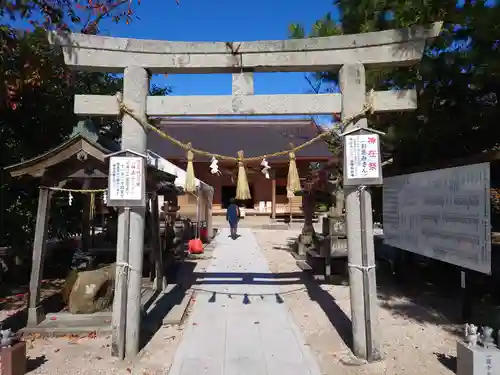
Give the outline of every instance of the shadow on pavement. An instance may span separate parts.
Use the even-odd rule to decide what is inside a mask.
[[[20,330],[26,326],[28,315],[28,310],[25,303],[24,307],[6,318],[1,322],[0,322],[2,329],[11,329],[14,333]],[[62,298],[60,294],[55,294],[42,300],[41,303],[43,310],[46,314],[60,311],[64,305]]]
[[[175,288],[161,298],[149,313],[148,318],[149,323],[145,324],[143,345],[147,342],[162,325],[162,320],[171,309],[182,301],[186,293],[191,289],[198,289],[200,293],[207,292],[207,298],[216,299],[210,290],[210,285],[273,285],[277,286],[292,285],[297,285],[297,289],[302,289],[306,291],[311,299],[317,303],[347,346],[352,349],[352,326],[350,318],[343,312],[329,292],[323,289],[321,284],[317,281],[307,272],[299,271],[283,273],[245,273],[195,272],[196,263],[188,260],[180,265],[172,282],[176,284]],[[456,297],[456,293],[450,292],[445,289],[436,287],[437,283],[431,282],[426,272],[421,272],[417,277],[415,270],[408,270],[404,282],[395,275],[391,267],[386,267],[385,262],[377,262],[377,272],[378,296],[381,308],[388,310],[392,313],[415,321],[437,325],[453,333],[457,333],[460,328],[457,324],[460,316],[460,299]],[[345,284],[348,280],[344,272],[333,276],[337,279],[335,284]],[[293,243],[293,238],[287,238],[287,243],[279,250],[289,250]],[[242,303],[249,303],[247,299],[253,300],[250,293],[242,296]],[[339,259],[334,269],[344,269],[343,265],[339,265]],[[277,303],[283,303],[283,299],[277,295]],[[443,357],[441,363],[452,363]],[[280,292],[279,295],[284,296],[288,292]]]
[[[29,373],[37,369],[49,360],[47,358],[44,354],[40,356],[31,358],[27,358],[26,369],[27,373]]]
[[[140,349],[143,349],[163,324],[163,320],[167,315],[176,305],[180,305],[183,301],[193,282],[192,280],[196,263],[191,261],[186,261],[180,264],[176,264],[167,271],[167,278],[170,284],[175,284],[167,293],[159,295],[154,306],[145,316],[142,321],[140,343]],[[146,311],[151,306],[145,306]],[[151,299],[151,305],[155,299]]]
[[[440,363],[445,367],[454,373],[456,373],[457,369],[457,360],[456,356],[444,355],[446,354],[438,353],[434,353],[434,354]]]
[[[350,319],[338,305],[333,297],[328,292],[321,288],[321,285],[311,278],[305,278],[303,275],[304,283],[310,298],[318,304],[328,318],[334,328],[347,346],[352,350],[353,348],[352,323]]]
[[[337,304],[332,296],[326,291],[322,289],[320,284],[301,271],[281,273],[245,273],[229,272],[225,273],[219,272],[192,272],[188,278],[190,281],[182,286],[185,292],[191,288],[200,290],[204,292],[212,293],[210,299],[215,300],[215,295],[220,294],[210,292],[210,285],[271,285],[276,286],[293,285],[297,285],[297,288],[289,292],[278,292],[275,297],[277,303],[284,303],[283,296],[301,289],[307,291],[309,297],[319,305],[335,328],[346,345],[352,348],[352,336],[351,321]],[[252,293],[244,293],[240,296],[236,293],[231,295],[233,298],[237,296],[242,298],[242,304],[250,303],[248,299],[252,297],[259,296],[264,297],[260,294],[254,296]]]

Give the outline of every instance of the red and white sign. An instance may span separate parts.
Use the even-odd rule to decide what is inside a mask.
[[[345,135],[345,145],[346,149],[345,152],[347,173],[348,179],[377,179],[381,177],[380,174],[381,170],[379,165],[380,161],[379,153],[380,151],[379,138],[378,134],[358,134],[356,135]]]

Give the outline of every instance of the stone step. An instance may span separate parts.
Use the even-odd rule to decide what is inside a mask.
[[[311,271],[313,270],[311,266],[304,260],[298,260],[297,259],[296,264],[302,271]]]
[[[185,317],[193,295],[193,291],[187,291],[181,298],[180,302],[178,304],[174,304],[170,309],[163,319],[162,322],[163,325],[177,325],[181,324],[184,318]]]
[[[320,254],[320,253],[313,249],[306,249],[306,253],[310,256],[314,258],[323,258],[324,256]]]

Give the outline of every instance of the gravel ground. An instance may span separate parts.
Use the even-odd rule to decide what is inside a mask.
[[[17,287],[5,294],[0,300],[0,322],[2,322],[6,319],[10,318],[26,309],[28,300],[28,293],[29,289],[28,285]],[[50,297],[55,294],[60,293],[64,280],[62,279],[56,279],[52,280],[42,280],[42,283],[40,295],[42,300]]]
[[[167,374],[172,363],[174,354],[183,332],[184,324],[177,326],[162,326],[155,334],[135,360],[131,361],[118,361],[110,355],[111,337],[73,337],[51,338],[27,337],[28,345],[28,374],[39,375],[43,374],[58,375],[80,375],[121,374],[146,375]],[[203,259],[193,260],[196,264],[195,272],[203,272],[211,260],[209,251]],[[196,301],[193,297],[191,304]],[[185,318],[185,322],[189,319]]]
[[[363,374],[378,375],[420,375],[426,373],[436,375],[454,374],[456,337],[452,332],[458,328],[443,318],[435,311],[425,306],[419,306],[402,297],[389,297],[385,293],[379,312],[380,331],[382,339],[384,360],[378,363],[359,366],[352,366],[353,356],[348,346],[344,342],[341,336],[347,336],[350,329],[350,321],[346,319],[350,314],[349,287],[344,285],[320,285],[314,282],[309,282],[296,285],[282,286],[284,299],[295,321],[303,333],[306,341],[318,358],[321,369],[325,375],[359,375]],[[288,241],[298,235],[299,231],[285,231],[255,230],[257,239],[269,262],[271,271],[275,273],[296,272],[300,271],[290,253],[286,250]]]
[[[380,328],[382,339],[384,360],[380,363],[358,366],[352,366],[352,353],[342,338],[350,329],[350,322],[344,317],[350,315],[349,292],[347,285],[321,285],[300,280],[297,284],[282,286],[283,297],[306,341],[316,355],[323,373],[327,375],[419,375],[426,373],[437,375],[453,374],[456,336],[452,333],[455,327],[430,308],[417,305],[407,298],[383,296],[379,313]],[[28,342],[29,374],[75,374],[131,374],[144,375],[167,374],[183,330],[183,325],[161,327],[136,360],[120,362],[110,357],[110,337],[91,338],[87,337],[75,338],[69,337],[53,339],[31,338]],[[276,273],[299,272],[294,259],[287,250],[287,242],[298,235],[298,229],[286,230],[254,230],[257,238],[269,262],[271,271]],[[197,260],[196,271],[202,272],[207,266],[210,259]]]

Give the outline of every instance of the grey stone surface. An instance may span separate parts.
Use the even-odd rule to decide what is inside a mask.
[[[192,314],[188,322],[169,374],[174,375],[196,375],[200,374],[233,375],[275,375],[279,374],[296,375],[321,375],[315,358],[305,344],[301,333],[291,318],[286,305],[277,303],[275,293],[279,293],[279,287],[275,285],[266,285],[273,277],[251,229],[240,229],[241,237],[234,241],[229,238],[229,231],[224,228],[217,237],[213,260],[204,277],[199,279],[195,288],[205,290],[198,292]],[[243,304],[244,293],[249,294],[250,304]],[[212,292],[216,292],[215,301],[211,302]]]
[[[115,296],[120,296],[120,300],[115,299],[113,307],[113,317],[112,324],[114,333],[117,331],[113,328],[123,327],[122,321],[126,317],[125,352],[127,357],[133,358],[139,351],[139,341],[141,314],[141,291],[144,244],[145,207],[135,207],[130,209],[129,235],[126,239],[126,218],[124,209],[120,210],[118,220],[117,249],[117,262],[125,264],[129,264],[127,285],[123,284],[124,279],[120,277],[120,272],[124,272],[122,267],[117,267],[116,289]],[[147,97],[149,89],[149,74],[145,69],[135,66],[125,68],[123,98],[126,105],[133,111],[140,114],[145,113]],[[145,155],[147,151],[147,137],[146,132],[142,125],[129,115],[125,114],[122,121],[121,150],[130,150]],[[128,254],[125,254],[125,244],[128,239]],[[123,311],[124,302],[126,298],[126,315]],[[113,336],[113,340],[120,338],[121,334]],[[121,291],[126,287],[126,294]],[[124,344],[118,340],[120,347]],[[122,282],[118,283],[121,278]]]
[[[185,315],[192,297],[192,292],[187,292],[184,296],[179,304],[175,304],[168,312],[163,319],[163,324],[173,324],[177,325],[181,323]],[[172,284],[167,287],[167,294],[169,289],[171,289]]]
[[[169,96],[147,97],[147,116],[195,116],[248,115],[289,115],[312,114],[328,114],[340,112],[342,107],[342,96],[338,94],[295,94],[273,95],[241,95],[241,89],[238,95],[232,96],[228,95],[208,96]],[[417,108],[417,99],[415,90],[403,90],[399,91],[382,91],[374,92],[373,101],[374,112],[397,111],[413,110]],[[98,116],[115,116],[119,114],[118,103],[115,96],[95,95],[75,95],[74,110],[76,114]],[[234,104],[237,97],[237,105]]]
[[[424,26],[419,25],[414,27],[357,34],[352,34],[327,37],[300,39],[270,40],[235,42],[230,42],[235,52],[246,53],[291,52],[299,50],[310,51],[336,49],[344,49],[360,47],[366,47],[426,39],[430,39],[438,35],[442,27],[442,22],[437,22]],[[108,37],[85,34],[67,34],[63,32],[52,32],[48,35],[50,43],[65,46],[76,46],[83,49],[104,49],[159,54],[182,54],[186,53],[201,54],[222,54],[231,52],[231,47],[225,42],[176,42],[153,40]]]
[[[65,61],[68,65],[94,71],[121,72],[129,65],[135,65],[150,69],[152,73],[160,74],[177,72],[196,73],[239,73],[242,65],[255,71],[322,71],[340,67],[355,60],[370,65],[384,64],[395,65],[408,65],[418,62],[422,55],[426,40],[436,37],[440,33],[442,22],[429,25],[395,30],[388,30],[380,32],[294,40],[242,42],[175,42],[105,37],[79,34],[49,33],[49,39],[51,43],[63,46]]]
[[[457,341],[457,375],[495,375],[500,374],[500,350],[497,348],[485,348],[478,345],[470,346],[466,343],[462,341]]]
[[[351,315],[353,334],[353,352],[359,358],[366,359],[370,358],[379,359],[380,355],[380,340],[378,326],[377,311],[378,307],[376,289],[375,267],[368,271],[369,306],[369,312],[365,314],[365,303],[363,293],[364,288],[363,271],[360,267],[362,263],[361,208],[359,194],[364,194],[366,203],[365,216],[366,243],[368,256],[368,265],[374,265],[373,229],[370,192],[366,189],[359,193],[355,187],[344,188],[346,196],[345,204],[346,212],[347,242],[349,269],[350,297],[351,303]],[[361,110],[365,99],[366,84],[365,77],[365,67],[358,62],[342,67],[339,76],[339,84],[343,97],[342,115],[343,119],[351,116]],[[348,131],[356,127],[367,128],[367,119],[363,118],[358,121],[347,126],[344,131]],[[371,323],[371,328],[367,334],[366,323],[367,318]],[[371,345],[371,350],[367,347]]]

